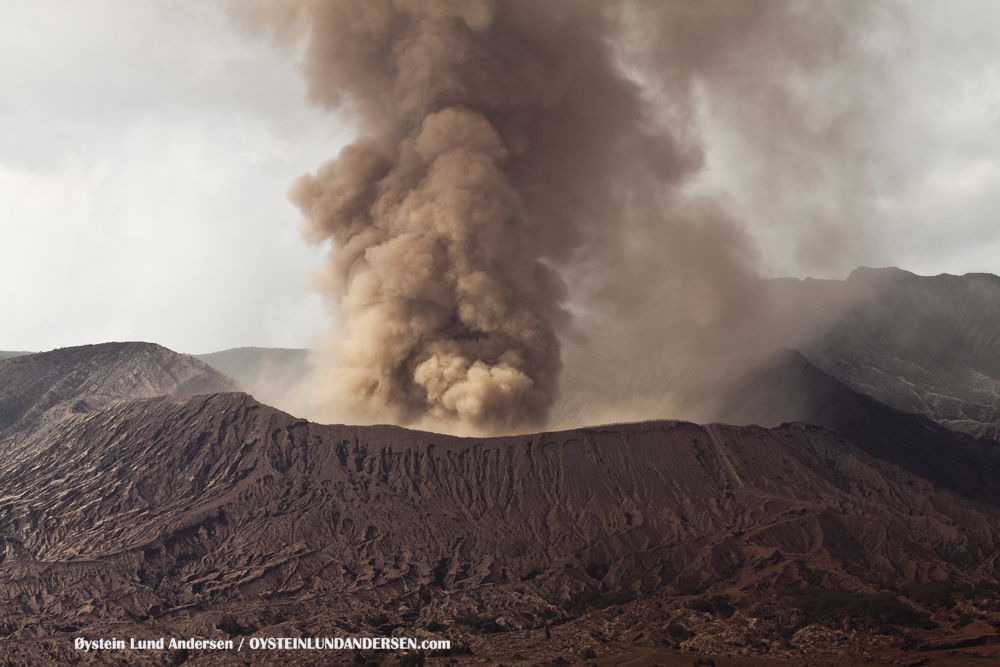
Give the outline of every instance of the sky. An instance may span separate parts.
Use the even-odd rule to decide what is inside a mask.
[[[323,249],[308,246],[299,233],[302,214],[285,194],[296,177],[315,170],[355,137],[350,120],[309,104],[301,71],[303,44],[278,45],[242,32],[212,3],[193,0],[0,0],[0,297],[5,305],[0,323],[0,350],[39,350],[116,340],[148,340],[185,353],[205,353],[239,346],[308,347],[339,321],[309,284],[309,273],[321,265]],[[754,169],[754,137],[732,135],[726,116],[740,109],[706,91],[701,119],[707,167],[690,187],[717,195],[758,243],[760,275],[843,278],[857,265],[895,265],[922,275],[1000,271],[1000,3],[949,0],[893,4],[900,15],[886,34],[872,33],[872,49],[883,53],[886,66],[865,96],[873,130],[864,137],[864,160],[828,160],[829,182],[865,182],[867,190],[858,204],[825,213],[865,219],[845,229],[865,230],[831,261],[801,256],[787,239],[796,226],[809,225],[815,203],[793,172],[775,180],[777,192],[762,192]],[[800,82],[818,117],[838,99],[838,76],[851,76],[847,65],[825,79]]]

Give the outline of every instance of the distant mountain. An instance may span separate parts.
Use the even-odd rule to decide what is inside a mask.
[[[192,355],[230,377],[247,386],[252,386],[260,377],[275,373],[290,377],[300,377],[307,366],[307,362],[310,351],[305,349],[275,348],[241,347],[208,354]]]
[[[814,367],[850,388],[900,410],[926,416],[959,431],[1000,440],[1000,277],[988,274],[920,276],[895,268],[859,268],[845,280],[781,279],[763,281],[766,307],[758,337],[776,347],[796,348]],[[572,352],[564,378],[565,393],[554,411],[554,424],[573,425],[609,414],[633,414],[656,418],[681,412],[697,419],[715,419],[740,424],[777,425],[790,419],[775,419],[753,391],[748,406],[734,412],[738,388],[750,389],[740,376],[758,377],[761,361],[757,354],[713,360],[698,358],[649,359],[643,368],[633,368],[634,358],[619,359],[609,350],[622,342],[595,338],[587,350]],[[312,369],[308,349],[240,348],[196,356],[239,382],[264,403],[286,405],[282,399],[295,390]],[[799,398],[783,394],[790,401],[779,410],[788,413]],[[628,405],[613,405],[622,396]]]
[[[198,359],[237,381],[259,400],[269,404],[284,407],[289,404],[288,397],[301,388],[303,381],[311,371],[310,359],[311,351],[303,349],[243,347],[208,354],[194,355]]]
[[[450,637],[495,660],[578,661],[585,647],[613,661],[639,647],[669,665],[672,646],[690,650],[689,656],[731,652],[800,659],[805,649],[849,652],[902,650],[903,642],[878,633],[938,608],[874,593],[889,584],[936,579],[954,584],[997,578],[1000,535],[997,445],[946,430],[927,418],[902,413],[837,383],[792,351],[776,355],[754,381],[767,408],[794,393],[797,411],[824,424],[789,423],[772,429],[659,421],[498,438],[459,438],[390,427],[321,426],[297,419],[236,392],[182,397],[211,385],[201,363],[155,346],[120,344],[93,350],[64,350],[44,364],[0,370],[0,397],[47,386],[45,410],[19,410],[0,441],[0,537],[5,547],[0,569],[0,651],[23,658],[22,664],[63,664],[71,655],[71,636],[336,636],[398,633],[425,638]],[[841,590],[850,602],[879,599],[895,615],[884,618],[847,610],[853,631],[791,607],[784,592],[789,585]],[[281,665],[314,664],[309,652],[284,652]],[[235,655],[197,656],[195,664],[230,664]]]
[[[850,388],[816,368],[797,350],[781,350],[724,392],[725,399],[719,411],[721,420],[736,424],[751,423],[769,426],[795,422],[824,426],[836,431],[869,454],[961,495],[1000,507],[1000,444],[953,433],[932,420],[892,408]]]
[[[0,362],[0,436],[7,429],[24,429],[54,410],[60,414],[73,410],[86,411],[116,400],[169,395],[190,396],[198,394],[243,390],[239,384],[200,361],[186,355],[179,355],[159,345],[138,342],[134,343],[111,343],[59,349],[53,351],[10,358]]]
[[[773,281],[773,293],[786,301],[785,320],[821,320],[824,311],[836,315],[821,325],[818,333],[799,348],[814,365],[853,389],[903,411],[922,414],[961,429],[996,438],[1000,419],[1000,277],[988,274],[918,276],[896,268],[855,270],[846,281]]]
[[[779,348],[798,350],[812,366],[852,389],[902,411],[927,416],[952,429],[996,440],[1000,437],[1000,277],[987,274],[920,276],[894,268],[874,269],[861,268],[844,280],[780,279],[761,281],[755,312],[719,341],[699,347],[676,349],[670,329],[605,335],[566,346],[562,396],[553,411],[554,423],[571,426],[595,418],[601,421],[678,416],[700,421],[718,420],[741,424],[778,425],[806,398],[783,393],[778,401],[764,406],[764,397],[755,386],[772,353]]]
[[[0,351],[0,360],[31,354],[33,352],[19,351]]]

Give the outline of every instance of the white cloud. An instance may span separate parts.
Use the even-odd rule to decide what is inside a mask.
[[[1000,3],[987,0],[941,1],[886,4],[895,10],[863,41],[870,59],[836,61],[819,76],[781,79],[782,90],[789,91],[789,106],[800,114],[803,128],[776,135],[754,134],[751,119],[760,109],[742,97],[726,98],[727,90],[703,90],[702,99],[708,168],[692,189],[702,192],[726,194],[720,200],[759,243],[764,274],[842,278],[858,265],[896,265],[921,274],[981,272],[1000,273],[1000,98]],[[816,244],[815,229],[825,227],[830,231]],[[839,133],[839,142],[825,141]],[[803,254],[802,248],[820,251]]]
[[[305,104],[305,92],[294,58],[239,34],[209,3],[189,3],[46,0],[0,4],[0,181],[0,293],[12,315],[0,330],[0,349],[39,349],[109,340],[151,340],[182,351],[203,352],[241,345],[303,346],[329,325],[319,300],[306,286],[306,272],[322,260],[297,238],[298,212],[285,199],[285,190],[294,178],[332,156],[350,136],[349,128]]]

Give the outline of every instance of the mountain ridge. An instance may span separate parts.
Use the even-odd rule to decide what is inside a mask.
[[[0,360],[0,433],[15,426],[25,428],[36,421],[49,410],[60,408],[65,411],[74,398],[79,398],[81,411],[114,400],[174,394],[187,396],[222,391],[241,391],[242,387],[206,364],[187,355],[180,355],[154,343],[132,342],[78,346]]]
[[[303,632],[322,635],[380,631],[387,623],[419,634],[428,626],[486,650],[500,650],[491,631],[509,645],[516,632],[541,632],[547,623],[586,624],[579,601],[607,594],[637,600],[631,608],[656,632],[649,601],[680,615],[694,596],[725,595],[746,615],[790,586],[817,586],[866,594],[888,581],[971,581],[998,576],[1000,504],[981,488],[994,478],[995,463],[975,440],[859,395],[810,367],[797,352],[778,354],[766,380],[776,384],[775,396],[821,384],[850,410],[831,409],[827,426],[798,422],[767,428],[657,421],[493,438],[462,438],[387,426],[317,425],[289,415],[238,392],[122,398],[151,386],[145,382],[93,382],[103,393],[117,387],[115,400],[91,402],[70,390],[25,428],[0,434],[0,532],[5,548],[0,567],[0,617],[9,618],[0,648],[44,638],[29,664],[59,664],[56,637],[149,631],[225,636],[220,626],[271,633]],[[707,629],[685,645],[707,650],[717,641]],[[146,356],[127,346],[122,354],[156,367],[161,351]],[[798,640],[784,639],[771,649],[795,655]],[[900,456],[899,444],[921,454],[915,462]],[[484,634],[469,624],[488,622],[493,630]],[[963,487],[955,482],[964,474],[976,483]],[[958,451],[970,458],[947,467]]]
[[[759,282],[766,306],[761,313],[764,330],[752,334],[766,342],[766,352],[755,351],[732,361],[753,376],[774,348],[797,349],[813,366],[858,392],[905,412],[922,414],[952,429],[978,437],[1000,438],[1000,277],[989,274],[920,276],[901,269],[859,267],[844,280],[777,278]],[[682,406],[679,414],[666,402],[661,406],[644,394],[733,394],[732,384],[745,388],[747,383],[715,367],[731,365],[729,360],[650,359],[646,369],[626,367],[635,359],[610,356],[592,376],[576,366],[590,366],[601,351],[588,349],[566,360],[569,365],[563,379],[569,390],[556,407],[554,422],[564,427],[592,417],[595,408],[611,419],[617,413],[636,419],[658,418],[671,413],[702,421],[716,420],[746,423],[728,398],[716,409],[690,411]],[[238,348],[198,357],[231,375],[265,403],[286,407],[285,397],[294,394],[310,371],[309,350]],[[608,410],[594,402],[615,403],[617,391],[644,407],[622,404]],[[642,397],[629,394],[636,385],[642,387]],[[612,346],[624,343],[613,338],[605,342]],[[709,404],[717,396],[703,396]]]

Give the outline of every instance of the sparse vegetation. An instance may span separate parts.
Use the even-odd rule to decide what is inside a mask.
[[[399,667],[423,667],[425,660],[425,652],[421,650],[422,651],[408,652],[401,657],[399,661]]]
[[[352,661],[356,667],[381,667],[381,661],[373,655],[365,655],[359,651],[354,654]]]
[[[478,632],[487,634],[503,632],[507,630],[497,623],[495,618],[485,615],[481,616],[470,613],[455,618],[456,623],[467,626]]]
[[[258,630],[257,626],[252,624],[244,626],[231,616],[226,616],[216,623],[216,628],[225,633],[231,637],[240,636],[246,636],[252,634]]]
[[[445,649],[436,649],[427,653],[427,657],[435,658],[438,657],[446,657],[458,655],[468,655],[472,654],[471,648],[468,644],[462,643],[457,643],[453,642],[451,648]]]
[[[783,593],[792,597],[792,606],[803,612],[810,621],[823,621],[833,619],[850,619],[867,618],[889,625],[912,628],[931,629],[937,627],[928,614],[918,612],[888,593],[866,594],[851,593],[810,588],[802,589],[786,589]]]
[[[702,613],[712,613],[712,607],[706,598],[698,598],[687,603],[686,608]]]
[[[902,595],[933,612],[942,612],[955,609],[961,600],[972,602],[981,609],[995,609],[1000,598],[1000,585],[993,581],[982,579],[974,585],[967,583],[955,584],[940,581],[930,582],[913,582],[905,584],[895,589]],[[972,621],[959,614],[960,627]]]
[[[977,584],[975,588],[973,589],[976,597],[980,597],[986,599],[996,600],[1000,599],[1000,586],[997,582],[984,579],[981,579]]]
[[[707,613],[725,618],[731,618],[736,610],[730,603],[729,598],[723,595],[716,595],[716,596],[697,598],[687,603],[687,608],[703,613]]]
[[[603,609],[615,605],[627,604],[635,599],[635,595],[627,591],[618,591],[603,593],[603,594],[598,591],[586,591],[568,606],[567,611],[575,615],[580,615],[592,609]]]
[[[926,608],[937,611],[954,608],[956,604],[954,597],[956,590],[949,582],[936,582],[922,583],[912,582],[899,587],[899,593]]]
[[[683,626],[678,623],[670,623],[666,628],[667,634],[673,639],[679,641],[683,641],[693,636],[693,633],[689,631]]]

